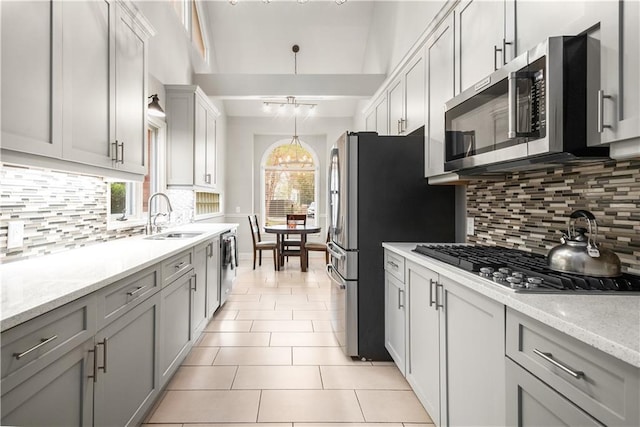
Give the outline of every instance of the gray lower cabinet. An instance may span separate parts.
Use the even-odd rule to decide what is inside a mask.
[[[158,363],[157,345],[159,341],[159,331],[156,326],[159,320],[160,294],[156,293],[139,305],[98,332],[95,339],[97,356],[97,376],[95,384],[94,426],[122,426],[139,424],[159,391],[159,381],[156,367]]]
[[[189,350],[192,342],[191,314],[192,294],[196,279],[195,275],[192,269],[161,290],[160,349],[160,385],[163,386],[177,369]]]
[[[406,368],[406,310],[405,285],[389,273],[385,273],[385,347],[391,356],[401,373],[405,376]]]
[[[59,426],[91,426],[93,419],[93,397],[94,383],[90,377],[93,372],[93,361],[92,352],[94,348],[94,342],[92,338],[71,350],[9,391],[2,394],[2,425]]]
[[[206,278],[207,276],[206,286],[207,319],[211,319],[216,311],[220,306],[221,299],[220,278],[220,241],[219,237],[217,237],[208,243],[208,254],[206,260]]]
[[[206,242],[199,245],[194,248],[194,256],[193,261],[195,276],[194,281],[194,285],[192,289],[192,305],[191,316],[192,332],[193,336],[198,336],[207,324],[207,292],[209,276],[208,273],[208,263],[210,250],[210,242]]]
[[[509,359],[506,362],[507,381],[506,385],[507,391],[507,426],[536,427],[543,426],[547,427],[576,426],[604,426],[578,407],[524,369]]]
[[[437,273],[407,260],[406,277],[408,318],[407,346],[408,350],[406,378],[436,425],[443,426],[493,425],[505,425],[504,356],[504,306]]]

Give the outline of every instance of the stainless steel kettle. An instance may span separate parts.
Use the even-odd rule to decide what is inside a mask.
[[[619,258],[613,251],[603,248],[599,248],[597,242],[597,225],[595,217],[591,212],[584,210],[576,210],[570,216],[568,231],[561,239],[562,244],[551,249],[547,256],[547,263],[552,270],[589,276],[604,277],[615,277],[621,275],[621,264]],[[576,228],[575,223],[580,219],[585,219],[588,224],[588,230],[584,228]],[[584,234],[588,232],[588,236]]]

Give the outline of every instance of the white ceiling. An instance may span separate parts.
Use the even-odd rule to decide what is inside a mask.
[[[380,39],[376,32],[387,30],[378,10],[402,5],[405,11],[415,5],[417,11],[425,8],[419,5],[433,0],[385,1],[348,0],[345,4],[337,5],[334,0],[312,0],[302,5],[293,0],[273,0],[268,5],[260,0],[240,0],[233,6],[226,0],[209,0],[203,2],[207,24],[206,35],[210,42],[212,75],[196,75],[196,83],[202,86],[214,86],[220,75],[224,76],[225,87],[233,87],[233,78],[237,80],[235,92],[218,97],[224,100],[226,114],[230,116],[266,116],[261,107],[263,99],[279,99],[287,95],[297,95],[301,101],[318,103],[317,115],[323,117],[350,117],[354,115],[359,101],[370,98],[385,78],[385,74],[369,75],[369,79],[355,79],[353,86],[363,85],[359,88],[349,87],[351,81],[343,75],[363,75],[368,67],[367,56],[371,49],[371,43]],[[313,81],[321,75],[325,80],[328,74],[335,76],[336,86],[331,88]],[[263,83],[258,91],[245,83],[248,75]],[[295,43],[301,48],[296,58],[291,48]],[[294,77],[296,70],[298,75],[305,75],[304,84]],[[336,94],[336,87],[345,87],[344,93]],[[285,75],[286,84],[270,84],[276,80],[281,83]],[[209,93],[221,93],[218,91],[204,89]],[[376,59],[387,63],[389,58]],[[425,27],[429,19],[424,17]],[[392,19],[392,14],[386,13]]]

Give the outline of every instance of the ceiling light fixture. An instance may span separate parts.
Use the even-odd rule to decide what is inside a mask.
[[[148,97],[148,99],[152,99],[151,100],[148,105],[148,115],[156,117],[165,117],[166,115],[164,111],[159,104],[159,99],[157,95],[158,94],[155,94]]]
[[[347,0],[335,0],[335,2],[337,5],[341,5],[345,3],[346,3]]]

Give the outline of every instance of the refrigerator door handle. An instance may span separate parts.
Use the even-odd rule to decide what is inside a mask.
[[[346,257],[346,253],[339,248],[335,243],[331,242],[327,242],[327,247],[328,251],[332,257],[338,259],[336,260],[341,260],[345,258]]]
[[[346,282],[337,271],[331,264],[327,264],[327,274],[331,281],[335,283],[339,288],[340,289],[346,289]]]

